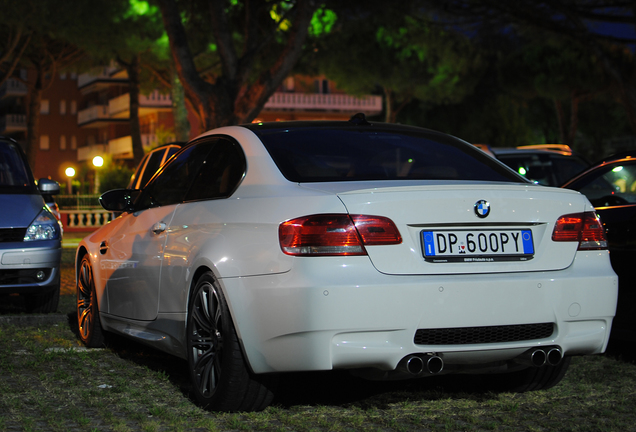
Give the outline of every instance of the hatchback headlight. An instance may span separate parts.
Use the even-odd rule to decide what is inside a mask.
[[[24,241],[56,240],[60,238],[60,228],[56,219],[47,208],[43,208],[39,214],[27,229],[24,237]]]

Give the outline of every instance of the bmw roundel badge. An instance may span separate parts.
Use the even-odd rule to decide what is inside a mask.
[[[485,200],[480,200],[475,203],[474,210],[476,215],[480,218],[486,218],[490,213],[490,204]]]

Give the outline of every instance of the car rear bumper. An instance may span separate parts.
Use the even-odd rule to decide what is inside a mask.
[[[25,247],[18,247],[7,249],[0,249],[0,294],[23,293],[38,293],[58,288],[60,275],[61,243],[57,241],[43,242]]]
[[[321,370],[341,368],[374,368],[393,371],[407,355],[430,353],[441,355],[447,365],[478,365],[511,360],[533,347],[559,346],[565,356],[602,353],[606,348],[616,306],[618,279],[611,269],[606,251],[578,252],[573,265],[565,270],[546,272],[464,275],[417,276],[395,276],[378,273],[365,257],[330,258],[297,258],[291,271],[285,274],[251,277],[222,279],[224,290],[248,361],[254,373]],[[472,343],[461,340],[457,344],[444,339],[431,344],[417,344],[414,339],[417,330],[438,329],[456,334],[481,328],[535,325],[552,324],[552,331],[537,338],[531,334],[527,340],[508,340],[497,337]]]

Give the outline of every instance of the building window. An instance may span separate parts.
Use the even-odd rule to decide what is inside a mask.
[[[40,105],[40,113],[43,114],[49,114],[49,100],[47,99],[42,99]]]
[[[75,100],[71,100],[73,101],[70,101],[70,113],[73,115],[77,114],[77,103]]]
[[[50,147],[49,142],[49,136],[47,135],[41,135],[40,138],[40,146],[39,144],[40,150],[49,150]]]
[[[64,99],[60,100],[60,115],[65,115],[66,113],[66,100],[62,100]]]
[[[76,150],[77,148],[77,139],[75,135],[74,135],[72,136],[71,137],[71,150]]]
[[[66,137],[65,135],[61,135],[60,138],[60,150],[66,150],[67,145],[66,142]]]

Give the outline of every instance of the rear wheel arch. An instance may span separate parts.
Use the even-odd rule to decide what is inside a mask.
[[[189,285],[188,296],[186,304],[188,314],[191,311],[189,311],[194,291],[198,283],[202,276],[209,273],[213,276],[219,287],[222,293],[229,310],[230,320],[231,320],[238,337],[241,350],[250,371],[252,370],[245,348],[244,348],[241,336],[231,304],[227,294],[227,290],[216,268],[210,268],[212,267],[202,265],[196,269]],[[187,326],[187,320],[186,322],[186,328]]]
[[[276,384],[276,376],[258,375],[253,373],[245,356],[245,351],[236,331],[234,319],[229,308],[221,281],[211,269],[201,267],[194,274],[189,294],[185,333],[186,337],[186,357],[193,387],[193,395],[204,408],[223,411],[258,411],[264,409],[271,402]]]

